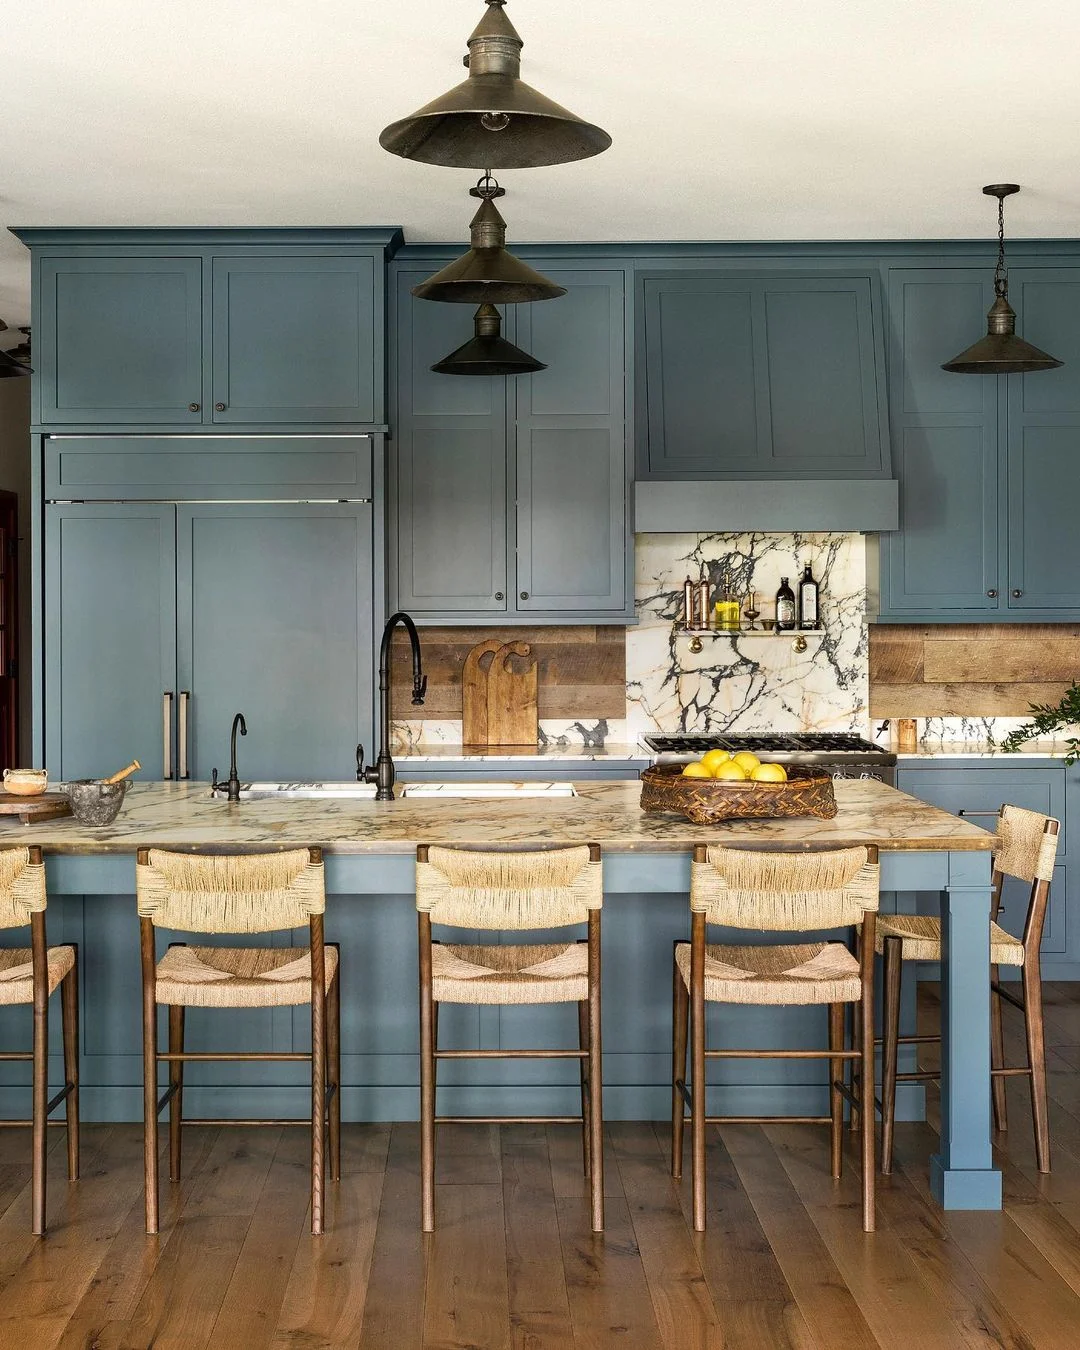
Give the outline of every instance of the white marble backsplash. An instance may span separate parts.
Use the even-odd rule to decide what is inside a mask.
[[[698,535],[646,534],[636,537],[636,602],[640,625],[627,631],[627,729],[632,739],[655,732],[701,732],[718,730],[867,731],[869,686],[867,630],[865,620],[865,541],[861,534],[790,534],[747,533]],[[751,590],[764,617],[773,617],[775,591],[785,575],[794,590],[807,560],[821,586],[822,635],[808,634],[806,652],[793,651],[792,636],[771,638],[740,634],[705,636],[701,654],[690,652],[690,639],[672,626],[682,618],[684,577],[709,577],[714,593],[726,577],[742,604]]]
[[[970,744],[975,746],[999,743],[1005,736],[1030,722],[1030,717],[1015,717],[992,716],[988,717],[938,717],[919,719],[919,743],[922,748],[931,750],[947,746],[955,747],[960,744]],[[1073,733],[1061,732],[1062,737]]]

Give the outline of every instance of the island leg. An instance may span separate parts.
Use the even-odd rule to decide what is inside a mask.
[[[990,853],[986,852],[950,852],[948,885],[941,897],[942,950],[942,1018],[941,1137],[939,1153],[931,1158],[931,1190],[945,1209],[998,1210],[1002,1205],[1001,1172],[993,1167],[990,1137],[990,1005],[989,972]]]

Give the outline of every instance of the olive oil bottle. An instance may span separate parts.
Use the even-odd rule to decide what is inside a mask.
[[[820,587],[818,581],[813,577],[811,564],[806,562],[802,576],[798,584],[798,626],[800,630],[817,630],[821,626],[820,613]]]
[[[790,631],[795,629],[797,620],[796,607],[796,599],[786,577],[781,577],[781,584],[776,593],[775,606],[775,626],[778,631]]]

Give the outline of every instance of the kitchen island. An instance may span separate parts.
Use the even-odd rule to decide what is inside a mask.
[[[472,798],[414,796],[389,803],[352,799],[223,801],[198,783],[135,784],[115,824],[93,829],[70,819],[2,829],[6,841],[39,844],[46,854],[51,942],[79,942],[82,967],[83,1114],[87,1119],[138,1120],[141,1109],[138,930],[134,907],[134,854],[137,846],[228,851],[319,845],[325,850],[328,892],[327,937],[342,944],[342,1101],[346,1119],[411,1119],[417,1115],[416,941],[412,905],[414,851],[419,842],[482,846],[593,842],[603,847],[605,868],[604,959],[605,1112],[610,1119],[663,1118],[669,1109],[671,942],[688,934],[689,853],[697,842],[767,845],[786,849],[875,843],[881,851],[882,908],[913,911],[919,891],[940,894],[945,953],[941,1149],[931,1163],[934,1192],[947,1208],[999,1208],[1001,1190],[990,1152],[988,942],[992,834],[874,781],[837,782],[838,815],[832,820],[755,821],[699,828],[678,817],[641,813],[637,782],[577,782],[575,796]],[[456,1114],[576,1111],[577,1083],[565,1064],[547,1061],[448,1063],[439,1078],[442,1106]],[[297,1065],[201,1064],[184,1092],[193,1115],[304,1115],[307,1092]],[[709,1112],[819,1114],[826,1094],[824,1065],[795,1061],[729,1061],[716,1068]],[[576,1035],[575,1009],[557,1006],[542,1009],[446,1007],[439,1038],[446,1048],[525,1048]],[[824,1045],[826,1025],[801,1008],[711,1008],[715,1043]],[[238,1012],[227,1019],[228,1049],[281,1050],[304,1049],[309,1026],[307,1009]],[[212,1010],[189,1012],[190,1045],[224,1050]],[[2,1078],[0,1115],[25,1114],[25,1097]],[[11,1010],[3,1010],[5,1049],[23,1043],[28,1033]],[[908,1115],[918,1103],[917,1089],[908,1096]]]

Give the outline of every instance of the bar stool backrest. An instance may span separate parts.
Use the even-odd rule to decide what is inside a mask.
[[[808,931],[860,924],[867,913],[876,912],[879,906],[879,870],[876,847],[863,847],[799,853],[739,850],[716,846],[697,847],[692,861],[690,903],[692,911],[706,914],[707,923],[765,931]]]
[[[590,911],[601,910],[603,899],[602,863],[596,846],[586,845],[535,851],[477,851],[432,846],[419,848],[416,871],[416,905],[419,912],[428,914],[433,923],[477,929],[525,930],[574,925],[588,921]]]
[[[1059,821],[1027,809],[1005,803],[1000,810],[997,829],[998,843],[994,853],[994,870],[1032,885],[1037,880],[1052,882],[1058,846]]]
[[[0,850],[0,929],[23,927],[30,923],[32,914],[44,912],[47,904],[45,870],[39,850],[19,847]]]
[[[282,852],[224,856],[177,853],[154,849],[139,851],[136,869],[137,913],[158,926],[201,933],[245,933],[268,932],[308,926],[312,917],[325,913],[324,871],[320,849],[301,849]]]

